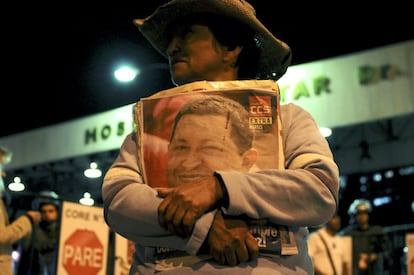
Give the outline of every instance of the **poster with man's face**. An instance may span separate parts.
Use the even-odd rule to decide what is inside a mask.
[[[283,169],[283,155],[280,126],[279,97],[277,83],[266,81],[239,81],[240,87],[236,81],[232,81],[230,87],[226,86],[226,82],[222,82],[216,87],[205,87],[206,82],[193,83],[170,89],[166,94],[153,96],[141,100],[135,111],[141,152],[142,166],[146,183],[153,187],[175,186],[211,175],[216,171],[229,170],[248,172],[271,168]]]

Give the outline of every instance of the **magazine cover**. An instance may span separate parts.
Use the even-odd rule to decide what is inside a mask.
[[[276,82],[271,80],[247,80],[245,81],[228,81],[218,82],[200,81],[165,90],[143,99],[136,104],[134,109],[140,164],[145,182],[152,187],[176,186],[194,178],[188,171],[196,171],[196,178],[205,175],[211,176],[213,171],[206,171],[205,167],[213,167],[214,171],[226,170],[252,172],[262,169],[284,169],[284,161],[278,86]],[[257,240],[262,252],[267,255],[289,255],[297,253],[293,235],[287,227],[271,225],[264,222],[252,221],[251,231]]]

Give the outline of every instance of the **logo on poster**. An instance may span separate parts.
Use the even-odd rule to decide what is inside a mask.
[[[95,232],[88,230],[77,230],[64,242],[63,255],[63,265],[66,271],[71,275],[96,275],[102,269],[103,265],[103,246],[100,241],[96,236]]]

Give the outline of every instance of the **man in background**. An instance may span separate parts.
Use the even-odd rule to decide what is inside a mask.
[[[37,209],[41,212],[42,218],[39,224],[34,227],[33,233],[26,238],[24,240],[21,244],[22,250],[22,255],[18,270],[19,270],[18,275],[52,275],[56,274],[57,255],[59,231],[59,208],[60,204],[59,197],[54,191],[43,191],[33,200],[32,207],[33,209]]]
[[[348,264],[346,260],[342,237],[336,234],[341,230],[341,217],[336,213],[326,224],[309,235],[309,253],[312,258],[314,265],[315,275],[343,275],[350,274],[348,268]]]
[[[350,206],[348,210],[351,219],[350,221],[350,225],[343,230],[342,235],[352,237],[352,275],[368,275],[385,274],[387,264],[388,264],[390,249],[390,242],[382,227],[378,225],[371,225],[369,219],[369,215],[372,211],[372,206],[369,200],[363,199],[356,199]]]

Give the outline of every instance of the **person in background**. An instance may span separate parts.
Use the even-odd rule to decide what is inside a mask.
[[[12,253],[13,245],[26,236],[28,236],[32,231],[33,225],[39,222],[41,218],[41,214],[37,211],[28,210],[25,214],[10,222],[4,199],[5,193],[6,192],[3,177],[5,177],[6,173],[3,167],[11,161],[12,156],[12,152],[7,149],[7,148],[0,146],[0,174],[1,172],[0,181],[0,275],[12,275],[14,272],[14,267],[12,257]]]
[[[40,223],[35,226],[31,234],[20,243],[20,249],[22,252],[21,260],[18,266],[18,275],[52,275],[56,274],[57,254],[58,248],[59,226],[59,209],[60,205],[59,196],[53,191],[46,190],[39,193],[32,203],[32,208],[39,210],[42,216]]]
[[[376,225],[371,225],[369,219],[369,215],[372,211],[372,206],[369,200],[363,199],[355,199],[347,210],[350,217],[350,225],[345,228],[341,231],[341,235],[352,237],[352,275],[366,275],[387,274],[386,267],[389,263],[390,253],[390,241],[382,226]]]
[[[314,265],[315,275],[350,275],[348,268],[349,264],[346,260],[345,251],[342,238],[337,234],[341,229],[341,217],[336,213],[327,223],[317,230],[311,233],[309,237],[309,253],[313,260]]]
[[[285,169],[265,169],[254,171],[217,170],[211,175],[175,187],[153,188],[153,184],[144,181],[138,160],[142,158],[138,150],[136,133],[129,134],[121,146],[118,156],[104,177],[102,188],[105,220],[112,230],[135,242],[134,261],[131,266],[130,274],[153,274],[158,271],[164,274],[269,274],[313,274],[313,264],[308,254],[307,241],[309,232],[306,226],[316,226],[329,220],[337,209],[339,186],[339,172],[327,142],[320,133],[317,124],[310,114],[295,104],[281,105],[281,113]],[[248,2],[237,0],[173,0],[162,6],[146,19],[135,21],[140,31],[159,52],[169,60],[172,81],[176,86],[198,81],[229,81],[253,79],[279,79],[286,71],[291,59],[291,49],[283,42],[279,40],[257,19],[255,10]],[[259,245],[245,225],[239,219],[240,215],[253,220],[265,219],[274,224],[292,227],[292,237],[296,243],[296,251],[288,256],[262,256],[258,254]],[[153,257],[154,247],[164,247],[183,251],[192,256],[197,256],[204,247],[213,257],[190,264],[174,266],[165,270],[157,270],[157,260]]]

